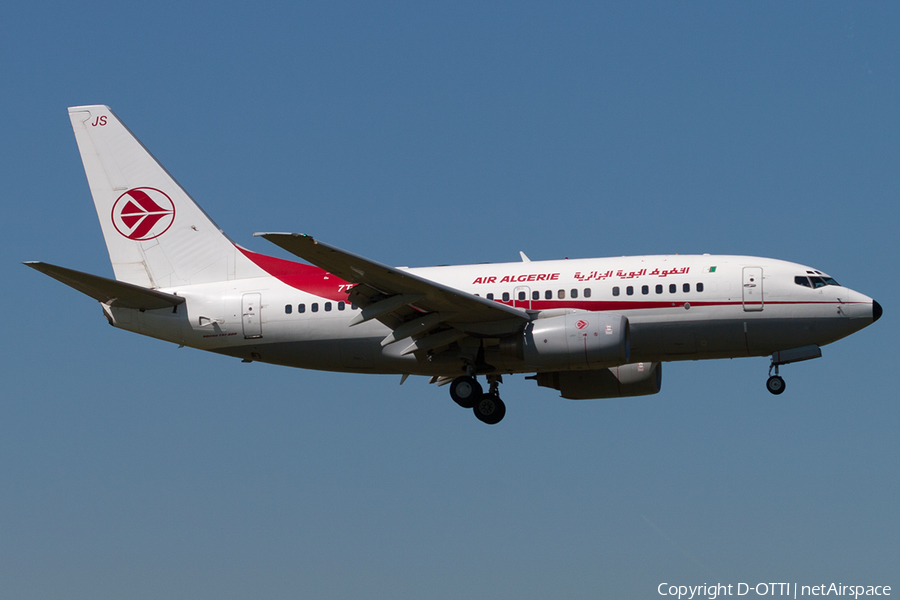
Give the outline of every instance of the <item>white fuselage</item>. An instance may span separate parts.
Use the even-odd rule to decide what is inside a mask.
[[[873,299],[840,285],[797,284],[795,277],[828,278],[810,267],[779,260],[745,256],[675,255],[544,261],[419,268],[409,269],[409,273],[528,312],[534,320],[578,311],[616,313],[627,317],[631,332],[631,362],[654,362],[768,355],[779,350],[831,343],[864,327],[873,321]],[[187,299],[179,308],[141,311],[112,307],[106,312],[115,326],[172,342],[251,360],[304,368],[349,372],[448,375],[458,372],[458,366],[401,354],[405,344],[381,344],[391,330],[374,319],[352,327],[348,324],[359,311],[344,300],[350,285],[322,271],[314,294],[303,290],[304,286],[273,275],[162,289]],[[500,351],[499,341],[484,335],[485,360],[504,373],[535,372],[534,368]]]

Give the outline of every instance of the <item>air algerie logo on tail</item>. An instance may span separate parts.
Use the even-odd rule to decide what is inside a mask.
[[[164,233],[174,222],[175,210],[174,203],[166,194],[158,189],[144,187],[131,189],[120,196],[114,204],[111,215],[114,226],[121,235],[132,240],[141,241],[153,239]]]

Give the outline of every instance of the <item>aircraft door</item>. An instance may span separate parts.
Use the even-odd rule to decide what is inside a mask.
[[[519,286],[514,289],[512,306],[527,309],[531,309],[531,292],[529,287],[525,286]]]
[[[763,271],[761,267],[743,267],[743,305],[744,311],[762,311],[764,306],[763,293]]]
[[[261,293],[247,293],[242,296],[242,326],[245,339],[262,338],[261,321]]]

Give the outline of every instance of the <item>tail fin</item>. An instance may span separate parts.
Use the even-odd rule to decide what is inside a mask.
[[[69,114],[114,271],[117,280],[151,288],[170,287],[235,279],[235,270],[255,269],[213,222],[106,105],[69,107]],[[239,272],[238,277],[251,275]]]

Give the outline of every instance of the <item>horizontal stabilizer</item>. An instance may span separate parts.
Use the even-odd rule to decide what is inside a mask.
[[[174,307],[184,302],[184,298],[171,294],[70,269],[41,262],[24,262],[25,265],[43,273],[107,305],[142,310],[149,310]]]

